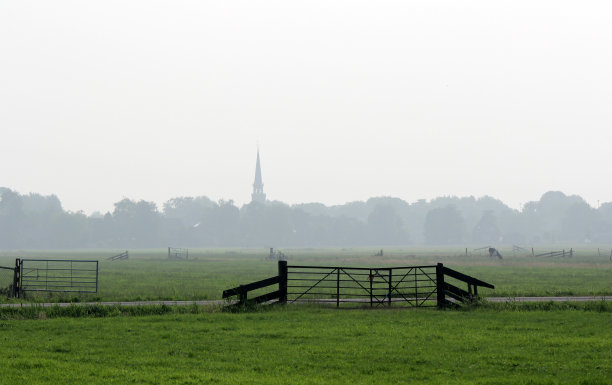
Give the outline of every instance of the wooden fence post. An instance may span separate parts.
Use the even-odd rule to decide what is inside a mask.
[[[246,304],[247,300],[247,292],[244,288],[243,285],[240,285],[239,288],[239,304],[243,305]]]
[[[445,287],[444,280],[443,263],[437,263],[436,268],[436,281],[437,303],[437,308],[444,308],[446,304],[445,303]]]
[[[287,261],[279,260],[278,263],[278,275],[280,280],[279,283],[279,303],[287,303],[288,279],[288,272]]]
[[[388,306],[390,307],[392,304],[392,289],[393,291],[392,280],[393,274],[392,269],[389,269],[388,284]],[[416,303],[418,303],[418,299],[417,298]],[[416,287],[416,283],[415,281],[415,285]]]
[[[370,269],[369,272],[369,289],[370,303],[370,307],[374,306],[373,305],[373,280],[372,269]]]
[[[21,289],[20,285],[21,281],[21,260],[17,257],[15,263],[14,275],[13,280],[12,293],[11,293],[14,298],[19,298],[21,293]]]
[[[340,294],[340,269],[339,267],[335,270],[337,270],[336,289],[336,302],[337,308],[339,308],[340,302],[340,298],[339,300]]]

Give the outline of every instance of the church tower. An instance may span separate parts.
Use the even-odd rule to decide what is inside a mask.
[[[255,179],[253,185],[252,202],[260,202],[262,203],[266,201],[266,195],[263,191],[263,184],[262,180],[260,163],[259,148],[257,152],[257,157],[255,175]]]

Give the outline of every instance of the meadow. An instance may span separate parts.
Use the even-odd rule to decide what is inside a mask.
[[[110,261],[105,258],[118,251],[109,250],[55,251],[22,251],[0,254],[0,266],[13,266],[15,257],[30,258],[93,259],[100,260],[99,292],[95,294],[29,295],[29,301],[71,301],[190,300],[220,299],[223,290],[232,287],[276,275],[278,264],[268,259],[267,249],[190,249],[190,260],[168,260],[166,249],[130,250],[130,259],[122,261]],[[407,248],[386,250],[383,256],[374,256],[376,249],[296,249],[284,250],[291,264],[339,266],[366,266],[370,267],[403,266],[443,263],[447,266],[495,285],[495,290],[484,289],[479,292],[483,296],[559,296],[582,295],[612,295],[612,263],[607,256],[599,256],[596,249],[577,250],[572,258],[534,258],[529,255],[514,254],[511,250],[501,250],[504,256],[502,260],[477,253],[466,256],[464,250],[459,248]]]
[[[303,305],[281,307],[251,312],[231,313],[191,308],[192,314],[168,314],[153,316],[116,316],[97,318],[90,317],[0,321],[0,383],[67,384],[352,384],[458,383],[483,384],[612,384],[612,312],[557,310],[502,311],[494,309],[474,309],[467,311],[330,309]]]
[[[460,310],[332,308],[308,305],[268,306],[229,312],[221,306],[89,306],[0,308],[0,383],[62,384],[336,384],[465,383],[472,384],[612,384],[612,304],[604,302],[577,303],[499,304],[485,303]],[[130,251],[130,260],[113,262],[102,259],[110,251],[74,251],[20,252],[20,257],[100,259],[100,292],[94,295],[69,297],[47,296],[29,298],[38,301],[48,300],[219,299],[223,289],[276,274],[277,263],[267,260],[266,250],[190,250],[190,261],[168,260],[165,250]],[[539,259],[506,253],[502,261],[479,255],[465,256],[447,249],[400,249],[385,251],[384,257],[374,257],[375,250],[286,250],[290,263],[351,266],[394,266],[441,263],[496,285],[496,290],[483,290],[484,296],[521,295],[612,294],[612,262],[584,252],[567,259]],[[14,255],[2,255],[0,265],[14,263]]]

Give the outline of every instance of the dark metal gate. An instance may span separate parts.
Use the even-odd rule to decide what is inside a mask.
[[[36,259],[21,259],[19,284],[21,292],[65,292],[88,293],[97,293],[98,289],[98,260],[58,260]]]
[[[298,266],[288,266],[286,261],[278,261],[278,275],[223,291],[223,298],[239,297],[238,301],[230,306],[242,306],[249,302],[254,303],[274,302],[279,303],[309,302],[318,303],[335,303],[338,308],[341,303],[368,304],[372,307],[396,303],[412,307],[435,307],[442,308],[473,302],[478,296],[478,286],[494,289],[493,285],[444,266],[441,262],[436,265],[374,268],[358,267]],[[248,292],[274,286],[274,291],[248,299]],[[457,286],[467,285],[466,289]]]
[[[390,306],[395,302],[400,302],[413,307],[437,307],[436,265],[423,266],[376,268],[344,267],[303,266],[287,266],[287,302],[328,301],[338,306],[342,303],[369,303],[371,307],[386,305]]]

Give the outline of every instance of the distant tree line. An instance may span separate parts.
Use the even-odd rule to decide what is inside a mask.
[[[552,191],[543,195],[540,200],[527,203],[520,211],[510,208],[500,201],[489,197],[440,197],[430,201],[420,200],[411,204],[397,198],[383,197],[333,206],[311,203],[290,206],[281,202],[251,203],[238,208],[231,200],[215,202],[206,197],[178,197],[165,202],[161,210],[152,202],[124,199],[114,204],[114,210],[105,214],[86,215],[81,212],[66,212],[55,195],[20,194],[7,188],[0,188],[0,249],[83,248],[136,248],[176,246],[189,247],[223,246],[308,247],[339,246],[398,246],[412,244],[458,245],[463,244],[486,245],[556,243],[612,243],[612,202],[602,204],[599,208],[592,208],[581,197]]]

